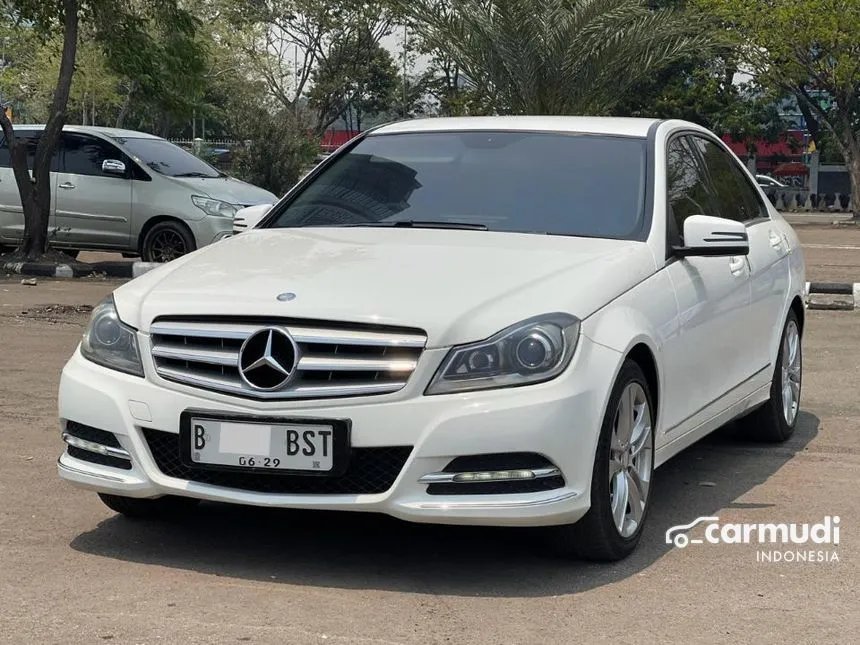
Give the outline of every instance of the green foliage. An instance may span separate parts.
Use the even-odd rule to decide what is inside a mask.
[[[231,38],[231,45],[241,50],[252,74],[265,82],[270,95],[283,108],[292,108],[307,92],[315,68],[326,63],[331,56],[337,57],[344,47],[350,47],[360,61],[372,60],[380,39],[390,33],[393,17],[389,0],[212,0],[222,7],[223,14],[241,31]]]
[[[782,0],[778,3],[767,0],[694,0],[699,7],[724,23],[736,40],[738,52],[759,82],[795,94],[815,140],[822,138],[822,129],[828,131],[848,163],[852,178],[852,199],[856,216],[860,211],[860,3],[855,0]]]
[[[167,114],[174,118],[188,118],[204,92],[208,45],[199,35],[201,22],[174,0],[92,0],[80,3],[79,14],[82,20],[68,109],[73,122],[113,125],[122,113],[121,122],[129,111],[145,114],[154,128],[161,116]],[[13,101],[21,116],[30,121],[45,121],[58,76],[63,39],[60,30],[62,16],[61,3],[32,1],[5,5],[6,11],[0,12],[1,32],[6,37],[7,65],[0,77],[0,87],[4,99]]]
[[[247,113],[243,135],[247,145],[243,148],[234,148],[233,153],[233,172],[243,180],[266,189],[280,197],[288,191],[298,180],[306,168],[314,159],[319,152],[319,142],[309,136],[308,132],[296,120],[294,114],[288,111],[272,114],[262,108]]]
[[[775,140],[784,129],[776,105],[777,95],[752,82],[738,83],[735,79],[738,64],[731,59],[732,51],[726,51],[723,56],[695,57],[667,68],[644,83],[637,85],[613,111],[615,115],[688,120],[719,133],[729,133],[736,139],[758,139]]]
[[[322,132],[339,118],[350,120],[354,117],[356,129],[360,129],[363,115],[383,112],[392,108],[397,101],[396,92],[400,85],[397,67],[390,53],[377,43],[366,44],[362,39],[370,39],[371,35],[359,33],[336,44],[312,74],[313,86],[309,93],[309,106],[318,113],[317,132]]]
[[[93,20],[96,41],[102,44],[108,68],[121,78],[133,83],[134,91],[150,106],[187,118],[203,91],[203,77],[206,67],[206,44],[198,37],[199,21],[175,0],[136,0],[132,2],[98,0],[93,3]]]
[[[401,0],[400,4],[428,44],[454,61],[475,92],[478,102],[492,105],[498,112],[520,114],[607,114],[624,99],[627,92],[670,64],[709,46],[712,40],[698,25],[676,10],[651,10],[640,0],[464,0],[441,8],[434,0]]]

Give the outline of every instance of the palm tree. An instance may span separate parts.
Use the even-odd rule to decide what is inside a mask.
[[[642,0],[454,0],[450,2],[435,0],[399,0],[400,6],[426,44],[454,61],[481,100],[499,113],[518,114],[607,114],[633,88],[667,66],[693,53],[699,54],[710,45],[710,35],[690,15],[674,9],[651,9]]]

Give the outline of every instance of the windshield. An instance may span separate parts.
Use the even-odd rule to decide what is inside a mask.
[[[270,222],[267,227],[355,226],[388,226],[409,225],[614,238],[633,238],[641,229],[646,177],[646,140],[638,138],[557,133],[472,131],[378,135],[368,136],[319,175]]]
[[[123,146],[142,163],[151,169],[163,175],[174,177],[197,177],[216,178],[222,176],[222,173],[185,150],[163,139],[145,138],[130,138],[116,137],[116,141]]]

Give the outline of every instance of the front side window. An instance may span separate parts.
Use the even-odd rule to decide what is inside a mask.
[[[62,133],[63,146],[64,172],[77,175],[102,176],[116,178],[116,175],[103,172],[102,167],[103,162],[108,159],[122,161],[128,165],[128,161],[125,155],[116,147],[105,141],[89,135],[74,133]]]
[[[683,226],[686,219],[693,215],[720,216],[712,193],[708,176],[701,157],[688,136],[681,136],[671,140],[667,149],[667,200],[668,204],[667,225],[670,244],[683,244]]]
[[[116,141],[123,146],[144,165],[160,174],[172,177],[190,177],[215,178],[225,175],[185,150],[163,139],[136,137],[117,137]]]
[[[713,142],[701,137],[692,137],[704,160],[722,217],[738,221],[745,222],[766,216],[763,205],[742,173],[733,158],[722,148]]]
[[[435,225],[442,228],[464,226],[496,231],[630,239],[643,235],[646,185],[646,140],[641,138],[559,133],[494,131],[469,131],[370,135],[329,166],[268,223],[268,227]]]

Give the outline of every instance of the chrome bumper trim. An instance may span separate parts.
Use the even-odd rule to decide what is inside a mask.
[[[116,448],[100,444],[87,440],[82,439],[73,435],[63,432],[62,437],[63,441],[69,445],[80,449],[111,457],[119,458],[131,461],[130,454],[125,450],[121,448]]]
[[[406,508],[417,510],[433,510],[440,511],[473,510],[517,509],[537,507],[566,501],[578,497],[579,493],[574,490],[554,496],[537,499],[513,500],[501,500],[495,501],[486,499],[473,501],[427,502],[408,502],[401,505]]]
[[[515,482],[530,481],[534,479],[558,476],[562,474],[558,468],[546,468],[532,469],[524,468],[522,469],[498,469],[499,471],[506,470],[527,470],[532,472],[534,476],[526,478],[509,478],[487,479],[472,481],[455,481],[454,477],[463,473],[455,472],[435,472],[426,474],[419,478],[418,482],[423,484],[446,483],[459,483],[465,486],[476,483],[499,482]],[[495,471],[476,471],[468,472],[493,472]]]
[[[62,471],[72,474],[85,476],[112,482],[121,483],[126,483],[125,479],[121,477],[116,477],[92,471],[80,469],[63,463],[61,456],[57,462],[58,468]]]

